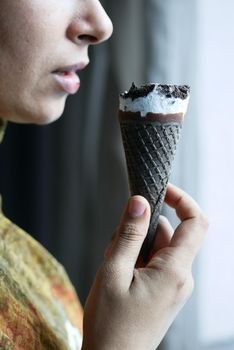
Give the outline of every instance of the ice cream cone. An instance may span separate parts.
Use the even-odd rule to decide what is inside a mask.
[[[142,258],[146,261],[149,255],[153,242],[168,183],[173,161],[176,151],[181,132],[183,122],[183,118],[187,108],[189,93],[189,88],[186,86],[171,86],[166,85],[150,84],[137,89],[134,84],[129,92],[120,95],[120,105],[119,118],[128,171],[129,182],[131,195],[140,195],[145,197],[149,201],[151,209],[151,217],[149,229],[141,251]]]

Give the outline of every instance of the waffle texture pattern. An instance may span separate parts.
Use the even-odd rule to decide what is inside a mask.
[[[176,151],[181,132],[181,124],[176,122],[169,122],[163,123],[156,121],[143,121],[125,120],[120,122],[122,136],[127,164],[129,180],[131,195],[139,195],[143,196],[149,201],[151,208],[151,219],[149,229],[142,250],[142,256],[146,259],[150,250],[151,245],[154,238],[159,217],[162,207],[173,161]]]

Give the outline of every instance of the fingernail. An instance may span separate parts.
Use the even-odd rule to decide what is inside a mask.
[[[131,197],[128,209],[130,216],[132,216],[134,218],[139,217],[143,215],[146,209],[146,204],[141,201]]]

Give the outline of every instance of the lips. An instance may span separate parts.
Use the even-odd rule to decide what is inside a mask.
[[[53,71],[52,73],[60,90],[61,90],[69,94],[75,94],[78,90],[80,86],[80,80],[77,74],[76,75],[76,71],[84,69],[87,64],[88,63],[78,63],[78,64],[67,66],[61,67]]]

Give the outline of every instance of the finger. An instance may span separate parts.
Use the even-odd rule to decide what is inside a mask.
[[[108,259],[111,254],[113,248],[116,241],[118,235],[118,231],[119,227],[115,229],[111,237],[111,239],[104,253],[104,259]],[[129,204],[127,202],[127,205],[126,205],[123,213],[121,217],[120,221],[121,223],[124,219],[125,212],[127,211],[127,208]]]
[[[178,216],[182,222],[177,228],[171,240],[170,246],[179,248],[184,249],[184,255],[188,258],[188,263],[192,262],[198,251],[199,250],[206,231],[207,231],[208,227],[208,221],[196,202],[186,193],[175,186],[169,184],[165,200],[167,204],[168,204],[175,209]]]
[[[174,231],[170,223],[166,217],[161,215],[159,218],[158,224],[152,250],[152,255],[153,255],[159,250],[169,246],[171,239],[173,235]]]
[[[202,212],[195,200],[182,190],[175,186],[169,183],[167,189],[166,195],[165,197],[165,201],[168,205],[176,210],[177,215],[180,219],[182,221],[195,217]]]
[[[131,283],[136,262],[140,252],[140,250],[148,230],[150,218],[150,208],[149,204],[146,199],[140,196],[133,196],[129,201],[122,218],[120,224],[118,228],[118,233],[113,246],[111,249],[111,253],[108,258],[108,260],[111,264],[113,268],[114,265],[119,272],[120,270],[120,278],[124,284],[129,286]]]
[[[105,250],[104,255],[104,259],[108,259],[108,257],[109,257],[111,253],[117,237],[118,232],[117,229],[113,232],[113,234],[110,241]]]

